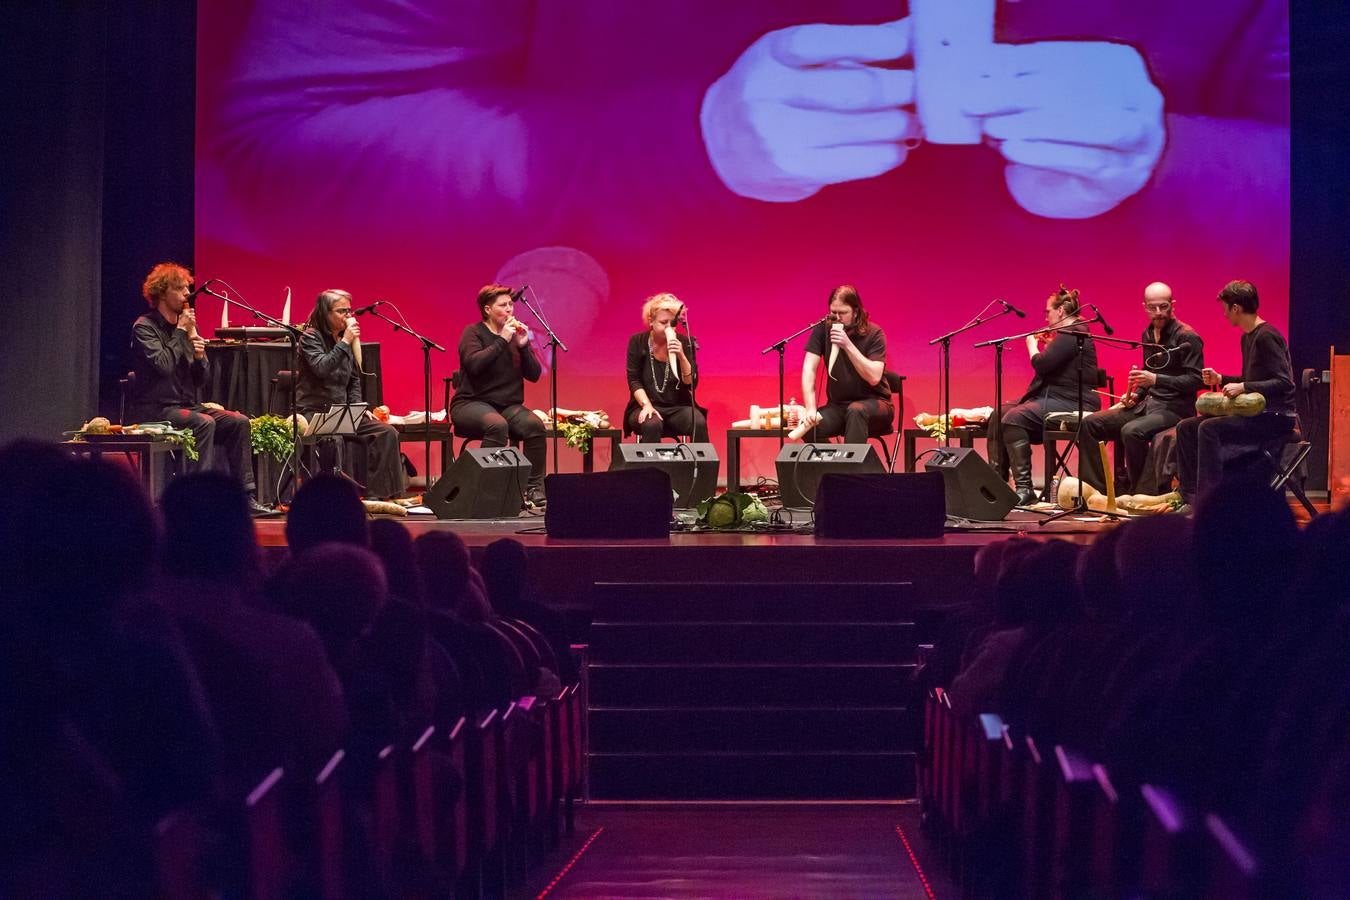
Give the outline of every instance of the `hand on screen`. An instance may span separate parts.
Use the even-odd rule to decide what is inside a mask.
[[[1005,179],[1016,202],[1029,212],[1052,218],[1088,218],[1108,211],[1144,187],[1160,159],[1166,139],[1163,98],[1138,51],[1127,45],[1104,42],[1051,41],[1017,45],[998,45],[990,59],[990,70],[968,95],[964,112],[985,117],[984,134],[995,140],[1008,163]]]
[[[741,196],[773,202],[794,202],[811,196],[827,185],[878,176],[903,164],[909,151],[903,142],[920,134],[914,114],[899,107],[914,103],[913,71],[875,68],[866,64],[900,59],[910,53],[909,19],[878,25],[800,25],[769,32],[750,45],[724,75],[705,93],[700,117],[703,137],[711,162],[726,186]]]

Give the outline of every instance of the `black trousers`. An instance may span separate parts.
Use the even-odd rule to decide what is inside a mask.
[[[486,402],[471,400],[452,404],[450,415],[454,432],[463,438],[481,438],[483,447],[503,447],[513,440],[521,441],[525,457],[532,465],[527,485],[534,487],[542,485],[546,468],[546,429],[543,423],[523,405],[513,405],[499,409]]]
[[[1269,413],[1251,417],[1232,416],[1194,417],[1182,420],[1176,427],[1177,441],[1178,478],[1183,499],[1188,503],[1193,503],[1220,480],[1226,453],[1230,456],[1236,451],[1256,449],[1266,442],[1293,431],[1294,417]]]
[[[1178,423],[1183,416],[1162,406],[1144,403],[1131,407],[1093,413],[1085,418],[1080,434],[1080,478],[1104,493],[1106,487],[1104,467],[1097,446],[1098,442],[1120,440],[1132,493],[1157,493],[1157,487],[1143,469],[1153,437]]]
[[[1009,458],[1005,447],[1008,442],[1024,436],[1035,443],[1042,439],[1046,414],[1054,412],[1070,412],[1078,410],[1076,402],[1046,397],[1034,399],[1018,403],[1005,403],[998,412],[998,420],[995,426],[996,440],[991,443],[991,462],[1003,478],[1007,478],[1009,467],[1015,462]],[[1028,447],[1026,459],[1017,461],[1026,466],[1030,466],[1030,451]]]
[[[683,405],[679,406],[654,406],[661,417],[658,421],[655,417],[640,425],[638,419],[641,409],[630,411],[626,425],[626,430],[639,436],[639,443],[658,443],[664,437],[690,436],[692,442],[706,442],[708,437],[706,416],[702,410]]]
[[[372,499],[389,499],[401,493],[406,488],[406,473],[403,467],[398,431],[388,424],[363,416],[353,437],[335,436],[316,441],[320,468],[326,471],[333,469],[340,441],[350,444],[363,444],[366,450],[366,463],[364,471],[358,472],[346,467],[346,472],[365,484],[365,497]]]
[[[237,478],[248,494],[256,494],[256,487],[252,463],[251,429],[248,417],[238,412],[212,409],[197,405],[189,408],[168,408],[161,411],[159,416],[177,428],[188,428],[193,432],[199,457],[197,463],[188,463],[188,471],[221,471]]]
[[[877,397],[862,400],[831,402],[817,409],[822,418],[820,423],[806,435],[807,441],[820,441],[842,434],[846,443],[857,444],[866,443],[871,436],[879,436],[890,433],[894,416],[894,408],[890,400]]]

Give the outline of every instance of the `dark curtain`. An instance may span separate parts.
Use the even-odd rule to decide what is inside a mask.
[[[0,4],[0,105],[3,134],[0,143],[0,331],[0,442],[23,434],[51,438],[80,425],[95,409],[101,280],[105,101],[106,13],[102,4],[65,0],[23,2]]]

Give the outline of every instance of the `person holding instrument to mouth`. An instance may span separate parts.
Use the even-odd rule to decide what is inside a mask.
[[[363,402],[360,336],[361,328],[352,310],[353,296],[345,290],[331,289],[319,293],[299,342],[299,364],[296,392],[296,409],[305,414],[323,411],[331,406]],[[397,430],[377,420],[368,410],[358,425],[352,440],[367,444],[366,496],[372,499],[390,499],[402,493],[406,484]],[[320,441],[321,467],[332,467],[327,455],[341,437]]]
[[[842,434],[847,443],[866,443],[870,435],[887,433],[894,415],[890,388],[885,376],[887,344],[884,331],[871,321],[854,285],[844,284],[835,288],[829,296],[829,317],[813,329],[807,343],[802,372],[802,385],[804,413],[802,425],[815,427],[805,435],[810,442]],[[825,377],[827,401],[824,406],[818,406],[816,384],[822,358],[828,358]]]
[[[514,316],[514,296],[511,288],[496,283],[483,286],[476,297],[480,321],[465,328],[459,343],[460,370],[450,412],[454,433],[467,438],[481,438],[483,447],[505,447],[510,439],[522,441],[524,454],[531,467],[525,490],[524,502],[527,508],[542,508],[546,503],[543,484],[546,462],[546,427],[524,404],[524,381],[537,382],[542,375],[542,366],[532,347],[530,329]]]
[[[1171,288],[1160,281],[1145,287],[1142,304],[1150,322],[1141,336],[1143,364],[1130,368],[1128,389],[1118,403],[1085,418],[1081,432],[1080,477],[1100,491],[1106,491],[1105,472],[1097,442],[1120,439],[1130,483],[1129,492],[1118,486],[1119,493],[1158,494],[1168,489],[1153,482],[1144,465],[1153,437],[1194,414],[1195,393],[1202,387],[1203,341],[1194,329],[1177,319]]]
[[[658,443],[663,436],[676,437],[687,434],[693,442],[707,442],[707,410],[693,405],[692,394],[698,383],[696,352],[691,338],[677,333],[675,327],[686,307],[673,293],[658,293],[645,300],[642,311],[644,330],[631,336],[627,346],[626,367],[630,396],[624,415],[625,433],[638,435],[641,443]]]

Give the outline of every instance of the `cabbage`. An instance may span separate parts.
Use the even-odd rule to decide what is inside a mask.
[[[728,493],[704,501],[698,505],[698,524],[717,529],[734,529],[748,526],[757,522],[766,522],[770,519],[768,510],[756,496],[743,493]]]

